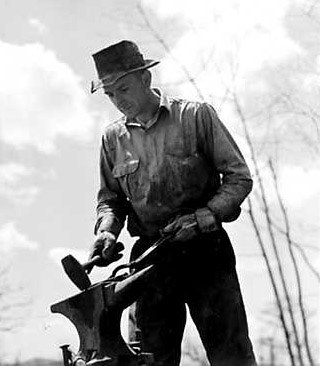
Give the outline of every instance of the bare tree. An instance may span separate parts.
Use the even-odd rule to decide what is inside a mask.
[[[303,247],[292,238],[290,219],[278,186],[277,175],[272,162],[278,157],[278,149],[286,140],[279,139],[274,129],[277,121],[281,120],[282,124],[291,123],[299,141],[305,144],[318,155],[319,151],[316,141],[319,141],[319,119],[320,113],[315,106],[302,103],[298,92],[289,83],[287,89],[285,84],[282,90],[276,91],[263,108],[249,111],[241,103],[235,87],[226,85],[226,91],[224,99],[236,112],[242,125],[245,139],[250,149],[250,157],[253,164],[257,187],[255,196],[247,200],[249,217],[264,259],[275,297],[278,315],[283,333],[289,358],[292,366],[305,366],[314,364],[308,333],[307,313],[303,299],[303,284],[301,276],[301,266],[296,255],[295,250],[302,256],[303,262],[319,280],[319,274],[312,265]],[[143,7],[138,3],[137,7],[148,30],[177,64],[185,75],[186,81],[192,85],[201,101],[205,98],[195,76],[190,71],[181,61],[172,57],[172,52],[166,41],[154,27]],[[252,127],[252,116],[267,128],[267,134],[275,138],[274,151],[269,148],[270,144],[255,142],[250,131]],[[296,287],[290,288],[284,272],[284,259],[279,249],[284,247],[285,241],[293,266]],[[263,160],[272,176],[273,186],[267,188],[261,166],[257,159]],[[269,203],[270,190],[275,191],[278,203],[278,208],[275,214]],[[232,81],[236,76],[238,62],[233,62]],[[267,156],[262,159],[262,153],[268,145]],[[271,266],[272,257],[276,262],[276,269]],[[284,238],[277,238],[276,232],[281,232]],[[299,312],[302,323],[302,327],[296,316]],[[294,307],[296,295],[298,306]],[[306,121],[308,128],[302,129]],[[261,212],[265,220],[261,223]],[[283,217],[280,223],[278,219],[279,215]],[[312,12],[316,4],[312,3]],[[312,127],[316,133],[311,133]],[[267,237],[263,234],[267,233]]]
[[[303,297],[303,291],[299,268],[295,253],[293,249],[293,245],[291,237],[291,231],[289,221],[288,213],[280,193],[277,176],[275,169],[271,160],[269,160],[269,166],[272,173],[275,189],[280,208],[284,218],[285,226],[286,238],[291,259],[293,264],[297,287],[298,293],[299,309],[302,320],[304,341],[308,358],[310,365],[314,365],[314,361],[311,352],[308,334],[308,327],[305,307]]]

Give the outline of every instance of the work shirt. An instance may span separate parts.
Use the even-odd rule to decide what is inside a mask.
[[[128,218],[128,230],[131,235],[151,238],[157,236],[160,229],[179,213],[197,212],[199,220],[206,217],[209,211],[215,222],[231,221],[238,217],[241,204],[252,188],[252,182],[249,170],[239,149],[228,131],[219,119],[213,107],[207,103],[187,101],[166,96],[155,88],[160,97],[160,104],[156,116],[144,125],[125,117],[107,126],[102,138],[100,161],[100,189],[98,193],[97,219],[95,233],[106,230],[118,235],[124,224],[126,218]]]

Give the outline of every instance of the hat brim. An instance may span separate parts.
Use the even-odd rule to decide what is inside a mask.
[[[105,86],[110,86],[112,85],[121,78],[127,75],[137,71],[147,69],[155,66],[160,63],[160,61],[150,60],[146,59],[148,60],[145,60],[145,65],[142,66],[137,68],[132,69],[125,71],[109,74],[100,79],[91,82],[91,93],[95,92],[99,89]]]

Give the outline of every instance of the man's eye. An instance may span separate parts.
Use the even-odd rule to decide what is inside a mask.
[[[128,87],[123,87],[122,89],[121,87],[121,92],[126,92],[128,89]]]

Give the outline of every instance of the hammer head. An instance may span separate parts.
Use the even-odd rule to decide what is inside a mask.
[[[91,286],[91,282],[84,268],[72,255],[68,255],[61,260],[63,268],[70,279],[80,290],[84,290],[90,287]]]

